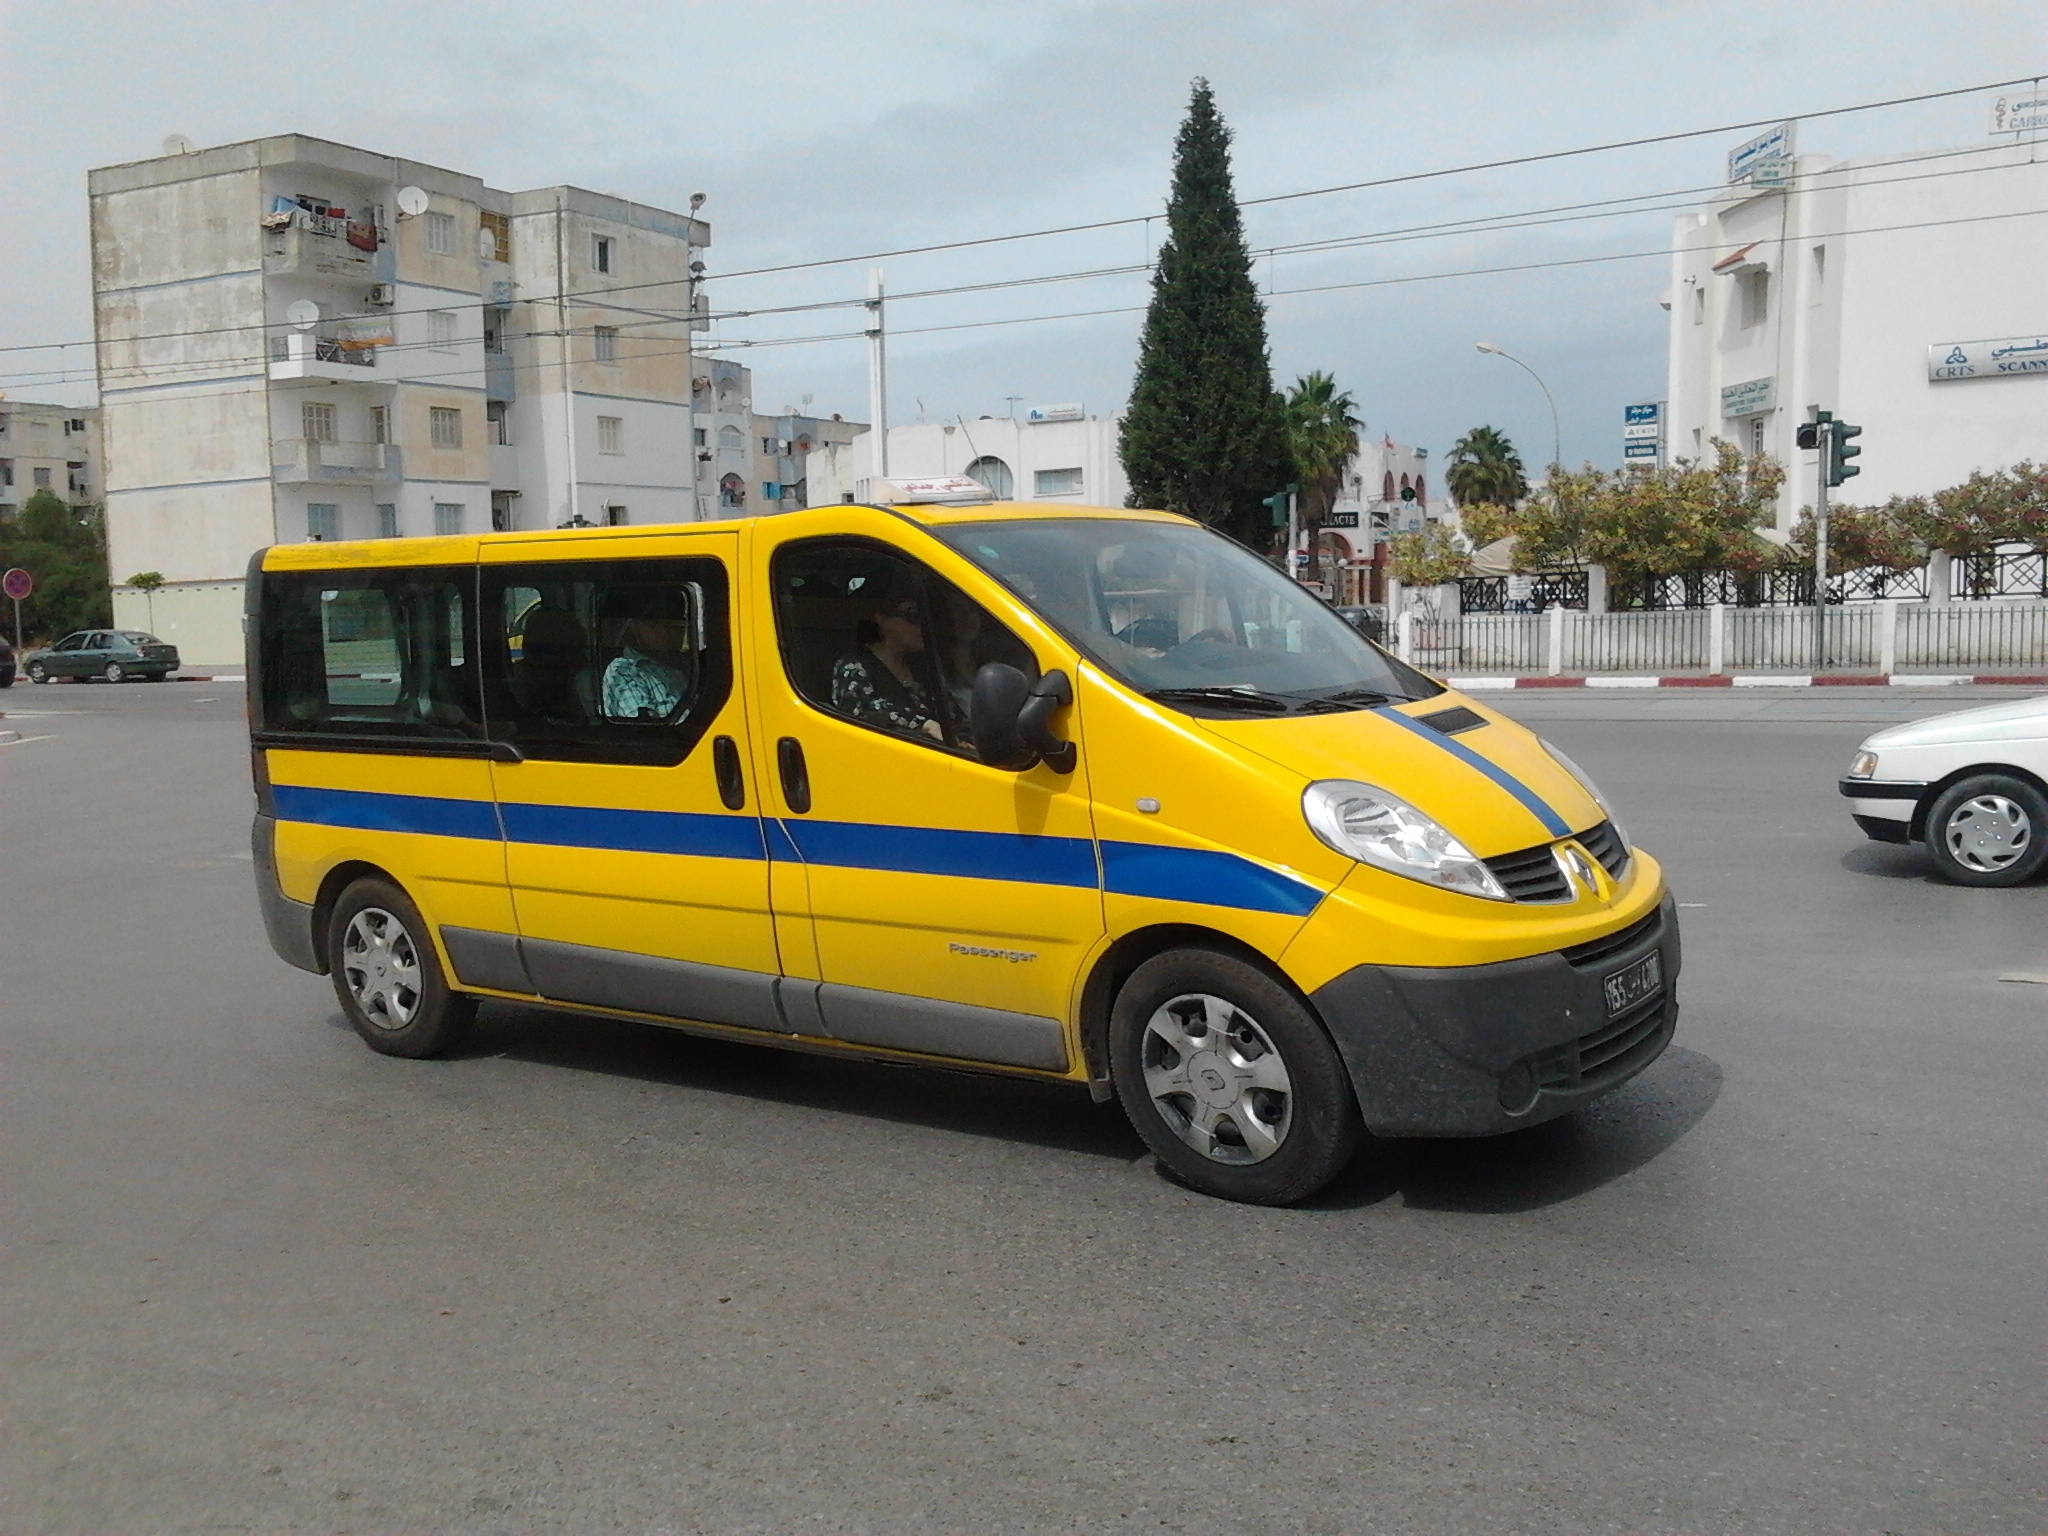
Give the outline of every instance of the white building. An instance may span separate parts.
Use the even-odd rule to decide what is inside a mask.
[[[1776,524],[1782,534],[1815,499],[1817,454],[1795,447],[1794,430],[1820,409],[1864,428],[1860,474],[1834,494],[1863,505],[1952,485],[1978,471],[2048,454],[2048,219],[2018,216],[2048,207],[2048,159],[2041,146],[2007,140],[1987,147],[1837,161],[1815,154],[1730,160],[1737,179],[1708,206],[1675,222],[1669,307],[1668,454],[1689,459],[1709,452],[1714,438],[1775,457],[1789,469]]]
[[[293,134],[98,170],[90,178],[98,368],[107,442],[105,495],[112,570],[163,572],[155,626],[200,665],[239,660],[240,581],[251,552],[275,542],[693,519],[713,510],[698,506],[690,335],[698,327],[692,265],[711,233],[699,219],[567,186],[507,194],[459,173]],[[117,622],[140,622],[141,597],[116,590]]]
[[[1122,506],[1130,488],[1117,452],[1122,413],[1090,417],[1078,406],[1039,407],[1022,418],[984,416],[973,420],[892,427],[889,431],[888,473],[900,477],[965,475],[977,480],[1001,500],[1066,502],[1076,505]],[[863,431],[847,449],[812,453],[808,470],[813,503],[862,497],[872,474],[872,433]]]
[[[98,501],[102,486],[101,422],[99,409],[0,399],[0,519],[12,517],[37,490],[48,490],[74,505]]]

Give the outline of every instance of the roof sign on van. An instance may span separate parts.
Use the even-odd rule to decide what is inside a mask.
[[[995,500],[991,491],[976,480],[963,476],[939,476],[920,478],[874,478],[869,483],[869,499],[878,503],[898,505],[935,504],[950,505],[983,503]]]

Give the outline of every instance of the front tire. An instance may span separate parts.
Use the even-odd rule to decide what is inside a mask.
[[[38,685],[45,684],[50,680],[50,676],[45,666],[41,661],[29,663],[26,670],[31,682]]]
[[[350,885],[336,902],[328,924],[327,958],[337,997],[352,1026],[372,1049],[391,1056],[428,1058],[451,1048],[467,1032],[475,1016],[476,998],[450,990],[421,914],[401,890],[382,878],[365,878]]]
[[[1209,950],[1191,949],[1163,953],[1136,968],[1112,1005],[1110,1040],[1113,1078],[1125,1113],[1164,1167],[1179,1180],[1206,1193],[1245,1203],[1285,1206],[1309,1197],[1341,1172],[1355,1152],[1363,1127],[1349,1078],[1327,1031],[1299,999],[1267,973],[1238,958]]]
[[[104,680],[111,684],[117,684],[126,680],[127,676],[126,670],[119,662],[111,661],[104,666],[102,673]]]
[[[2048,797],[2030,782],[2003,774],[1983,774],[1957,782],[1935,800],[1925,821],[1925,840],[1937,873],[1951,883],[1980,887],[2011,887],[2027,882],[2048,865]]]

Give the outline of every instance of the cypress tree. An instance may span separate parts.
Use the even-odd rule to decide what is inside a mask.
[[[1196,78],[1187,116],[1178,132],[1166,238],[1159,251],[1130,402],[1121,432],[1120,455],[1131,484],[1131,505],[1162,508],[1199,518],[1258,548],[1270,543],[1270,529],[1261,499],[1279,490],[1286,477],[1287,452],[1279,403],[1272,386],[1263,306],[1257,294],[1230,171],[1230,131],[1217,112],[1208,80]]]

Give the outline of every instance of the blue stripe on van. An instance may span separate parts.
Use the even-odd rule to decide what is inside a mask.
[[[1571,828],[1549,805],[1518,779],[1467,746],[1390,707],[1373,711],[1436,745],[1486,776],[1527,808],[1553,837],[1570,836]]]
[[[509,841],[527,844],[754,860],[765,858],[760,820],[752,816],[653,811],[522,803],[502,803],[500,811]]]
[[[1098,886],[1094,846],[1085,838],[897,826],[790,818],[778,823],[806,863],[827,866],[1089,888]]]
[[[1112,841],[1100,843],[1105,889],[1111,893],[1304,916],[1315,909],[1324,895],[1319,889],[1227,852]]]
[[[272,791],[278,819],[353,829],[434,835],[496,841],[502,836],[495,808],[491,802],[275,784]]]

